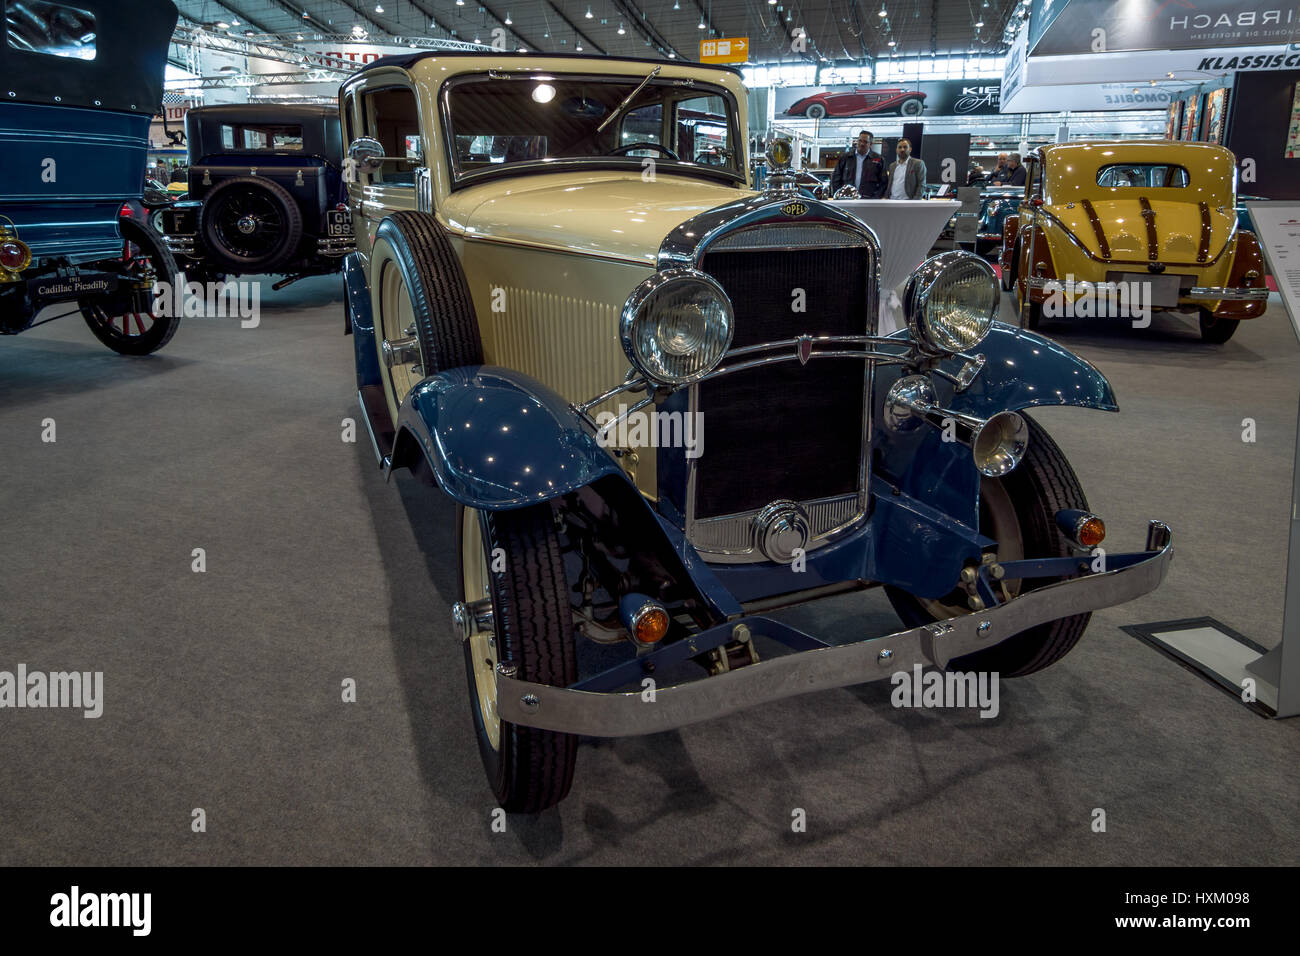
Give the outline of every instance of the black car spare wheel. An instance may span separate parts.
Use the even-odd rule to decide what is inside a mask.
[[[1068,460],[1043,428],[1025,414],[1030,433],[1027,453],[1015,471],[1001,479],[982,478],[979,531],[998,542],[997,559],[1002,562],[1027,558],[1066,557],[1074,553],[1054,521],[1056,512],[1062,509],[1088,510],[1087,499]],[[948,670],[997,672],[1002,677],[1018,677],[1037,672],[1062,658],[1080,640],[1091,615],[1086,613],[1052,621],[1026,630],[986,650],[951,660]],[[970,612],[965,591],[959,588],[939,599],[922,599],[887,585],[886,594],[904,624],[914,627]],[[1011,600],[1025,591],[1055,583],[1059,577],[998,581],[1001,600]]]
[[[486,512],[460,507],[457,524],[465,627],[462,636],[473,723],[487,777],[500,806],[510,813],[534,813],[555,805],[567,795],[573,779],[577,747],[576,735],[537,729],[499,719],[495,669],[503,664],[518,680],[564,687],[577,681],[576,652],[567,580],[551,506],[541,504],[518,510]]]
[[[239,177],[219,183],[204,199],[200,219],[200,231],[210,261],[219,269],[234,274],[272,272],[295,258],[304,231],[300,209],[291,195],[277,183],[261,177]]]
[[[158,234],[150,226],[128,219],[121,219],[118,226],[124,241],[123,258],[96,264],[100,268],[122,275],[117,293],[79,298],[77,302],[86,324],[101,342],[118,353],[128,355],[146,355],[163,347],[173,337],[181,318],[175,314],[173,294],[158,298],[154,294],[160,283],[167,283],[166,289],[175,289],[179,278],[177,264]],[[152,313],[160,302],[171,303],[171,308],[156,308],[160,316]]]
[[[371,255],[370,284],[379,362],[394,423],[400,404],[412,387],[427,376],[452,368],[484,364],[483,349],[472,299],[460,262],[443,228],[432,214],[402,211],[386,218],[377,229]]]

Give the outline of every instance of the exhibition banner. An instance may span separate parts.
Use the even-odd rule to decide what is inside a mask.
[[[931,116],[996,115],[1001,112],[1001,83],[997,80],[950,80],[899,82],[868,85],[861,84],[793,87],[778,88],[774,91],[776,115],[803,116],[810,118],[850,118],[887,115],[910,117]]]
[[[1288,43],[1294,40],[1300,23],[1300,11],[1295,4],[1276,0],[1128,0],[1118,3],[1112,0],[1050,0],[1039,4],[1030,27],[1030,53],[1035,56],[1170,50],[1206,49]]]

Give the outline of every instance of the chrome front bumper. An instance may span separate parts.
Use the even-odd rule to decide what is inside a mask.
[[[801,651],[684,684],[656,688],[653,701],[646,700],[642,691],[597,693],[526,682],[497,673],[497,705],[500,718],[521,725],[598,737],[615,737],[655,733],[730,714],[753,705],[811,692],[881,680],[915,665],[945,667],[951,660],[993,646],[1036,625],[1133,600],[1155,589],[1163,581],[1172,557],[1171,531],[1162,522],[1152,521],[1149,526],[1145,557],[1120,570],[1083,576],[1038,589],[994,608],[851,644]],[[721,625],[732,628],[742,623],[755,635],[787,626],[758,615]]]

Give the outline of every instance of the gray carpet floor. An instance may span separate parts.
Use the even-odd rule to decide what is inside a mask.
[[[461,657],[447,618],[456,587],[450,505],[405,475],[385,486],[363,434],[354,445],[341,440],[342,420],[359,417],[337,279],[319,279],[264,295],[261,327],[243,330],[235,320],[186,320],[166,350],[142,361],[120,358],[101,346],[76,317],[0,342],[0,669],[104,671],[104,715],[96,721],[66,710],[0,710],[0,864],[762,863],[767,864],[1295,864],[1300,862],[1300,720],[1267,721],[1118,629],[1126,624],[1211,615],[1269,647],[1279,641],[1300,370],[1300,349],[1279,304],[1222,347],[1203,347],[1189,324],[1159,319],[1152,329],[1055,327],[1045,330],[1096,363],[1116,384],[1121,414],[1050,408],[1038,416],[1070,456],[1117,549],[1141,546],[1146,518],[1162,517],[1174,527],[1178,553],[1166,585],[1145,599],[1097,614],[1080,647],[1051,670],[1002,685],[1000,716],[986,720],[967,710],[894,710],[886,683],[800,697],[673,733],[581,745],[575,789],[562,807],[497,832],[471,729]],[[898,623],[881,594],[872,591],[789,612],[791,619],[847,638],[889,631]],[[1256,419],[1258,441],[1240,441],[1244,417]],[[356,680],[357,703],[342,702],[341,682]],[[57,442],[40,441],[45,418],[56,420]],[[191,571],[193,548],[205,549],[206,573]],[[1091,831],[1094,808],[1106,810],[1107,832]],[[791,832],[793,810],[806,811],[807,832]],[[206,833],[191,831],[193,809],[206,811]]]

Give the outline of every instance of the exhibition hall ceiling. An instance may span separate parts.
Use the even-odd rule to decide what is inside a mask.
[[[754,63],[818,59],[861,62],[865,59],[935,53],[1003,53],[1006,25],[1029,9],[1024,0],[839,0],[534,0],[222,0],[176,0],[183,20],[238,34],[276,35],[291,41],[322,35],[354,35],[380,42],[385,37],[429,37],[493,43],[494,35],[510,49],[550,52],[578,52],[623,56],[698,58],[700,39],[749,36]],[[805,52],[799,50],[799,28],[806,32]]]

